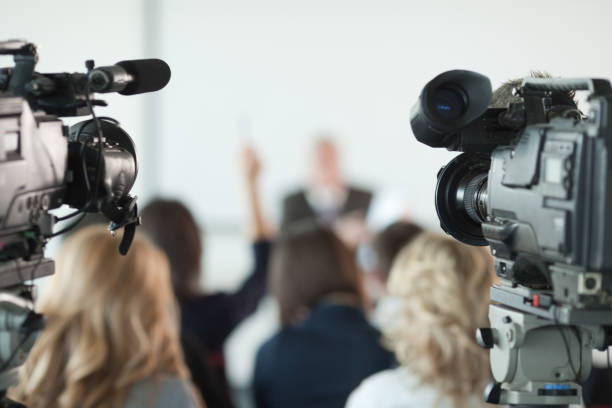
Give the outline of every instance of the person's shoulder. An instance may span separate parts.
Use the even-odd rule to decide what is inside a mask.
[[[405,387],[400,378],[402,375],[401,368],[398,368],[381,371],[365,379],[350,395],[345,408],[354,408],[378,406],[384,407],[385,402],[387,395],[393,395],[394,402],[399,402],[403,400],[401,396],[405,391]]]
[[[279,333],[277,332],[260,345],[262,346],[259,347],[258,354],[264,354],[264,355],[273,351],[276,346],[276,344],[278,341]]]
[[[282,328],[262,344],[258,350],[256,359],[258,363],[263,362],[277,361],[282,362],[286,362],[286,358],[290,359],[289,355],[293,354],[294,350],[299,349],[303,344],[303,342],[308,340],[308,331],[294,326],[288,326]]]
[[[278,332],[273,335],[267,340],[261,344],[257,352],[256,357],[256,366],[260,367],[270,361],[270,359],[277,355],[278,349],[278,345],[281,336],[281,332]]]
[[[367,212],[370,206],[371,202],[373,198],[373,192],[364,188],[356,187],[358,186],[351,185],[348,189],[348,193],[345,205],[345,211],[352,211],[359,210]]]
[[[373,192],[370,190],[366,188],[358,186],[352,185],[350,185],[348,189],[350,194],[361,197],[371,198],[373,196]]]
[[[164,377],[158,380],[157,386],[161,390],[161,394],[167,397],[175,398],[178,400],[184,400],[186,401],[194,399],[193,389],[190,382],[186,380],[174,377]]]
[[[283,201],[286,203],[291,203],[297,201],[301,201],[305,200],[306,195],[306,191],[303,189],[297,189],[299,190],[294,190],[285,195]]]
[[[292,341],[293,338],[303,336],[304,334],[302,329],[297,325],[287,325],[289,326],[282,327],[274,334],[263,343],[260,349],[263,353],[270,352],[274,353],[280,347],[281,347],[288,342]]]
[[[365,391],[370,391],[370,392],[383,388],[397,386],[404,388],[406,384],[403,380],[404,375],[402,367],[392,369],[384,370],[374,374],[364,380],[360,386],[360,388],[363,387]]]
[[[266,382],[266,380],[273,377],[278,365],[278,361],[284,361],[280,355],[278,343],[280,342],[281,333],[278,332],[261,344],[257,351],[255,359],[254,376],[254,383],[257,385]]]
[[[441,397],[435,389],[429,385],[421,383],[419,379],[405,368],[400,366],[394,369],[385,370],[377,373],[365,379],[350,395],[345,408],[363,408],[375,406],[381,408],[406,408],[431,406],[437,403],[438,408],[453,408],[452,400],[445,396]],[[483,408],[484,406],[479,396],[470,396],[467,406],[471,408]]]
[[[130,389],[124,408],[135,408],[145,406],[159,408],[171,406],[179,408],[198,408],[199,406],[193,387],[189,381],[175,377],[161,376],[140,381],[133,385]]]

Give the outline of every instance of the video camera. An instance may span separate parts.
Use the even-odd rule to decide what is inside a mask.
[[[516,90],[516,99],[503,108],[491,108],[492,88],[488,78],[475,72],[454,69],[439,75],[426,85],[411,112],[411,126],[416,138],[427,145],[462,152],[439,171],[435,195],[436,210],[443,230],[462,242],[473,245],[489,245],[500,282],[491,288],[490,327],[477,330],[477,341],[490,350],[492,372],[496,381],[485,389],[485,401],[492,403],[515,405],[560,405],[581,403],[581,386],[591,371],[592,349],[605,350],[610,343],[609,329],[612,325],[612,176],[612,90],[609,81],[600,79],[572,79],[526,78]],[[577,90],[588,91],[589,113],[584,117],[570,96]]]
[[[44,246],[49,239],[73,228],[88,213],[100,212],[109,218],[109,231],[125,228],[119,250],[123,255],[127,252],[139,222],[136,199],[129,194],[137,175],[137,158],[133,141],[115,119],[95,116],[93,106],[106,106],[104,101],[93,99],[93,93],[117,92],[127,95],[156,91],[164,87],[170,79],[170,69],[166,63],[157,59],[122,61],[113,66],[95,67],[93,61],[86,61],[87,73],[40,74],[34,71],[38,57],[35,45],[22,40],[0,41],[0,54],[14,56],[15,67],[0,68],[0,290],[0,373],[17,365],[33,343],[33,334],[42,327],[42,317],[33,312],[32,297],[26,281],[53,273],[53,261],[44,257]],[[91,118],[68,128],[58,117],[91,115]],[[64,217],[56,217],[48,212],[63,205],[77,209]],[[58,231],[54,231],[55,223],[73,218],[77,221]],[[5,387],[0,377],[0,390]]]

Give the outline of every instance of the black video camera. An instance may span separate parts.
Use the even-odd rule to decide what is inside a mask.
[[[612,171],[612,91],[609,81],[600,79],[572,79],[526,78],[516,90],[516,100],[501,108],[489,107],[493,93],[489,79],[475,72],[456,70],[442,73],[427,84],[411,113],[411,123],[415,138],[428,145],[463,152],[439,171],[434,203],[443,229],[458,240],[471,245],[490,245],[500,283],[491,289],[491,299],[501,304],[490,308],[491,329],[480,329],[478,335],[481,346],[491,349],[491,364],[496,382],[485,393],[488,402],[509,404],[570,404],[580,400],[580,383],[586,380],[591,368],[591,349],[607,347],[607,333],[612,325]],[[582,115],[570,95],[577,90],[589,91],[590,112],[586,118]]]
[[[93,106],[106,106],[104,101],[93,99],[93,93],[116,92],[127,95],[156,91],[164,87],[170,79],[170,69],[166,63],[157,59],[123,61],[113,66],[95,67],[93,61],[86,61],[87,73],[42,74],[33,71],[38,58],[35,45],[22,40],[0,41],[0,54],[14,55],[14,67],[0,69],[0,288],[0,314],[9,312],[14,318],[0,320],[0,373],[14,364],[12,351],[22,348],[22,340],[40,327],[23,282],[53,273],[53,261],[44,257],[44,248],[47,241],[77,225],[87,213],[101,212],[110,220],[109,231],[125,228],[119,250],[123,255],[127,252],[139,221],[136,199],[129,194],[137,175],[137,158],[133,141],[114,119],[95,115]],[[80,116],[92,114],[92,118],[68,128],[58,117],[65,116]],[[48,212],[64,204],[76,210],[63,217],[56,217]],[[58,231],[54,231],[55,222],[73,219],[77,221]]]

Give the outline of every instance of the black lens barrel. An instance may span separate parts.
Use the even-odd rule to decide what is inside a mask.
[[[439,171],[435,197],[436,209],[442,229],[447,233],[466,244],[484,246],[489,244],[482,232],[481,224],[487,219],[487,187],[488,173],[490,166],[490,157],[485,154],[470,154],[464,153],[455,158]]]

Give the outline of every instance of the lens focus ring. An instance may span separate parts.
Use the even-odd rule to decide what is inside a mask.
[[[466,213],[470,216],[471,219],[478,223],[486,222],[486,202],[482,199],[486,198],[487,190],[486,192],[488,175],[489,174],[485,173],[484,174],[480,174],[471,179],[466,186],[463,198],[463,202]]]

